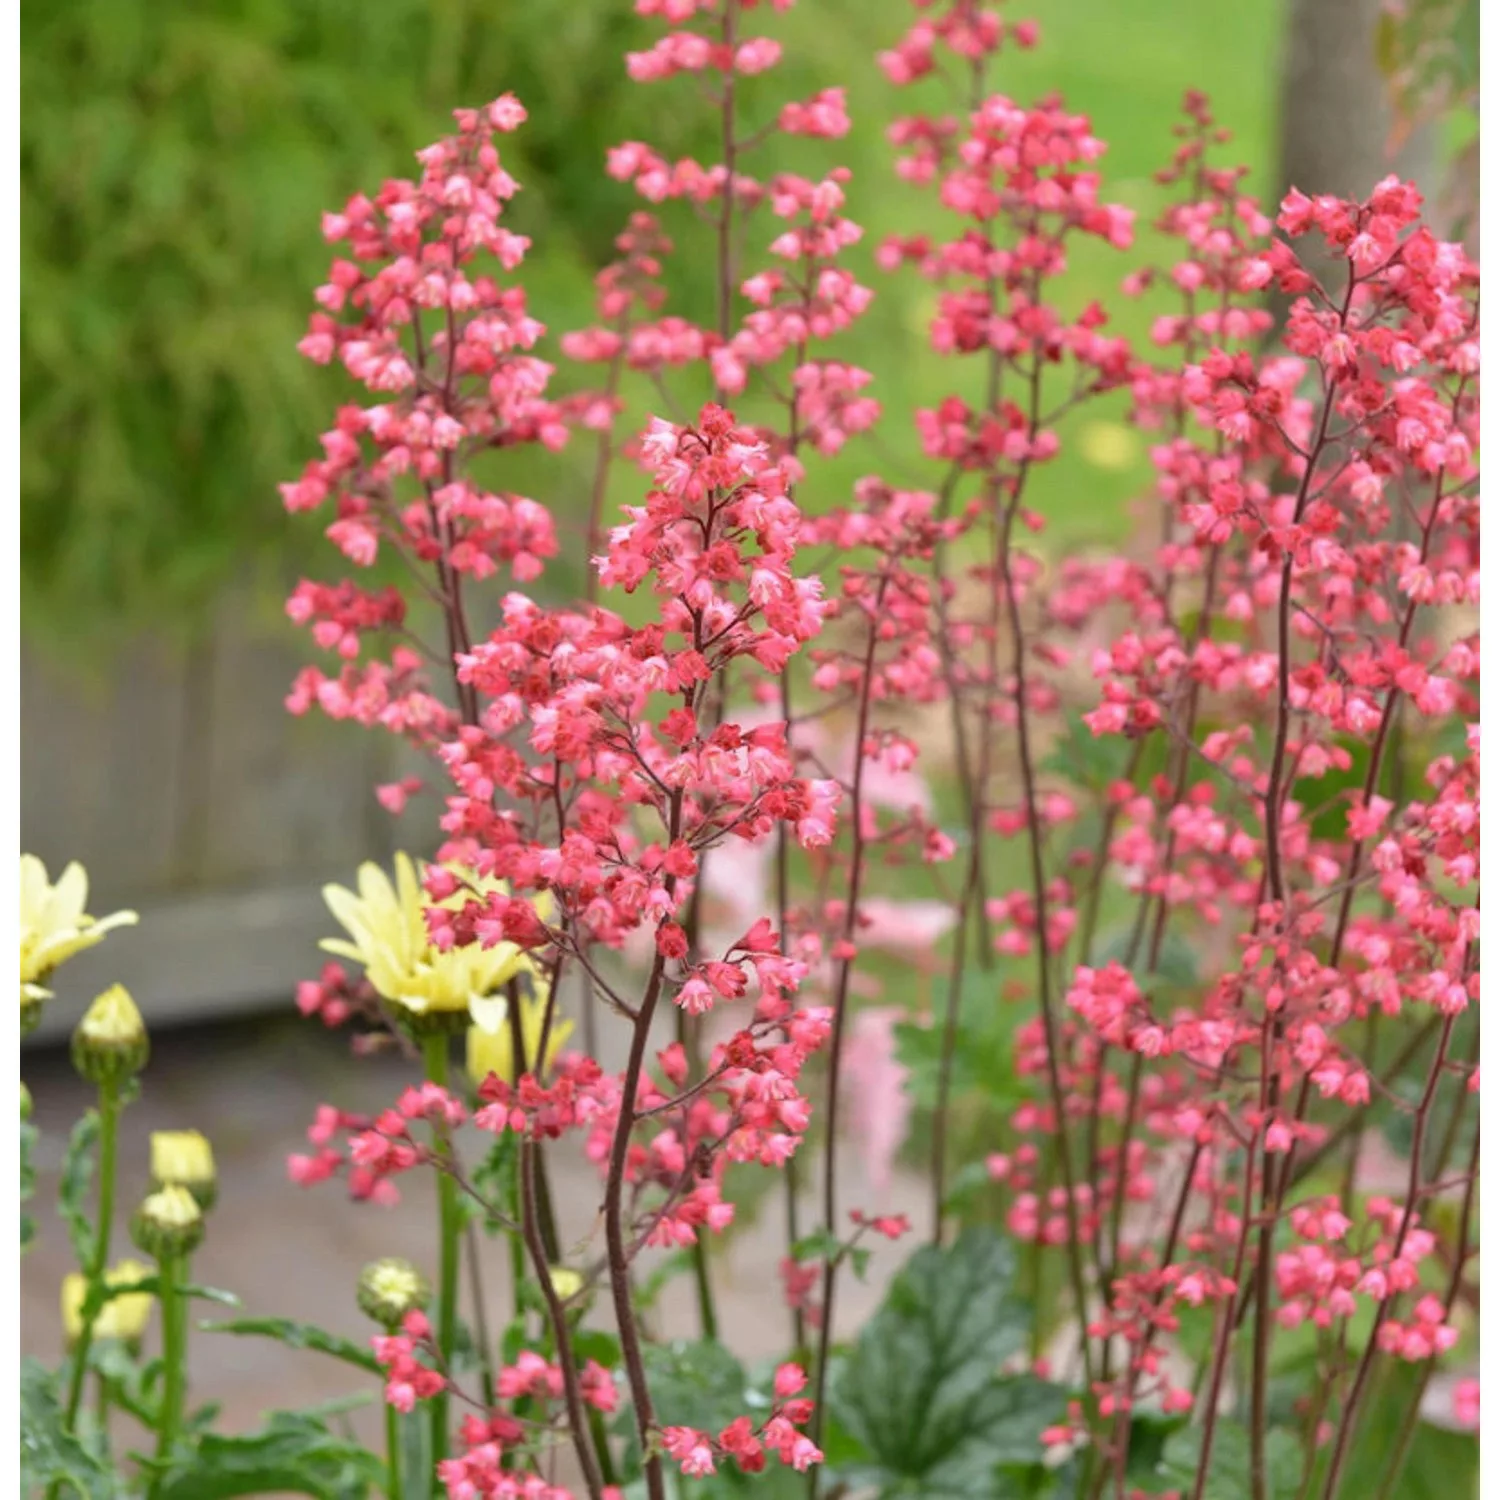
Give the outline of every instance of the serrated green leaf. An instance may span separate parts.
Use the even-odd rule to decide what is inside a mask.
[[[97,1283],[90,1287],[80,1310],[80,1317],[86,1321],[96,1316],[104,1305],[118,1297],[139,1294],[160,1295],[160,1283],[157,1275],[149,1275],[125,1284]],[[242,1303],[237,1295],[226,1290],[193,1283],[187,1283],[176,1289],[178,1295],[191,1300],[203,1300],[230,1307],[239,1307]]]
[[[261,1432],[235,1438],[206,1433],[192,1450],[165,1472],[154,1492],[158,1500],[233,1500],[237,1497],[281,1493],[311,1496],[316,1500],[359,1500],[380,1484],[385,1470],[382,1461],[363,1447],[331,1434],[323,1423],[303,1414],[275,1413]]]
[[[830,1411],[863,1455],[848,1478],[853,1485],[873,1484],[883,1496],[968,1496],[986,1492],[995,1468],[1002,1463],[1024,1464],[1041,1459],[1040,1431],[1062,1411],[1066,1398],[1062,1389],[1026,1376],[1002,1377],[1001,1364],[1024,1347],[1031,1320],[1012,1292],[1015,1262],[1009,1245],[991,1229],[969,1229],[949,1248],[928,1246],[917,1252],[892,1284],[884,1303],[838,1369],[830,1396]]]
[[[82,1266],[91,1263],[94,1243],[94,1230],[86,1206],[94,1169],[94,1149],[99,1135],[100,1121],[97,1111],[90,1109],[78,1120],[71,1133],[60,1177],[58,1195],[59,1213],[66,1225],[76,1258]]]
[[[83,1500],[112,1500],[116,1486],[101,1462],[64,1428],[55,1375],[33,1358],[22,1361],[20,1376],[20,1433],[21,1483],[23,1494],[37,1494],[56,1486],[60,1496],[76,1496]]]
[[[715,1341],[703,1340],[692,1342],[681,1341],[647,1346],[643,1352],[657,1419],[662,1426],[679,1425],[717,1431],[746,1410],[749,1383],[743,1366],[727,1348]]]
[[[116,1340],[94,1341],[89,1350],[89,1367],[109,1384],[111,1404],[126,1411],[147,1428],[154,1426],[155,1416],[148,1393],[146,1370],[123,1343]]]
[[[1221,1418],[1216,1424],[1213,1445],[1202,1500],[1247,1500],[1250,1495],[1250,1436],[1244,1425]],[[1274,1429],[1267,1434],[1265,1448],[1267,1500],[1292,1500],[1299,1492],[1303,1476],[1302,1446],[1296,1435],[1287,1429]],[[1181,1428],[1166,1440],[1157,1473],[1157,1483],[1162,1491],[1177,1490],[1191,1493],[1200,1466],[1204,1431],[1200,1423]]]
[[[1143,993],[1163,986],[1186,989],[1194,987],[1199,981],[1197,951],[1186,938],[1168,928],[1163,936],[1154,970],[1148,971],[1143,943],[1137,954],[1134,976]],[[1100,967],[1114,960],[1124,965],[1129,957],[1133,939],[1133,928],[1126,927],[1114,930],[1100,939],[1095,951],[1095,961]]]
[[[324,1353],[371,1373],[378,1373],[380,1368],[372,1352],[352,1341],[307,1323],[285,1318],[263,1317],[201,1322],[198,1326],[204,1332],[271,1338],[291,1348]]]
[[[516,1137],[507,1131],[496,1139],[472,1173],[472,1185],[479,1196],[501,1213],[512,1214],[517,1194],[519,1157]],[[466,1217],[479,1223],[486,1234],[492,1237],[502,1231],[502,1225],[467,1194],[460,1198]]]

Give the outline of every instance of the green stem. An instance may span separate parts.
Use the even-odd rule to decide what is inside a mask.
[[[481,1264],[481,1245],[476,1223],[472,1218],[465,1223],[464,1248],[470,1276],[470,1295],[473,1306],[474,1340],[478,1356],[483,1397],[486,1407],[493,1407],[495,1400],[494,1355],[486,1313]]]
[[[513,1294],[513,1312],[515,1321],[519,1324],[524,1322],[525,1314],[523,1290],[526,1277],[525,1250],[518,1235],[513,1234],[509,1236]]]
[[[461,1227],[457,1185],[448,1171],[438,1170],[438,1193],[440,1245],[437,1333],[439,1355],[444,1373],[451,1378],[451,1367],[456,1335]],[[425,1071],[428,1080],[446,1088],[448,1082],[449,1040],[447,1033],[440,1031],[423,1040]],[[447,1457],[448,1419],[448,1398],[446,1389],[432,1399],[432,1460],[434,1464]],[[434,1125],[436,1145],[445,1156],[449,1153],[450,1141],[446,1126]]]
[[[184,1393],[187,1327],[186,1310],[187,1300],[182,1290],[187,1280],[186,1256],[164,1255],[158,1261],[158,1294],[160,1302],[163,1333],[163,1388],[157,1427],[156,1460],[160,1464],[169,1459],[180,1428]]]
[[[95,1418],[97,1427],[107,1443],[110,1402],[110,1393],[104,1376],[100,1374],[96,1376],[95,1391]]]
[[[403,1477],[400,1435],[400,1413],[388,1401],[385,1405],[385,1415],[388,1477],[387,1482],[387,1500],[403,1500]]]
[[[110,1081],[99,1084],[100,1130],[98,1208],[94,1248],[91,1264],[85,1268],[88,1282],[86,1297],[91,1299],[104,1281],[110,1253],[116,1172],[119,1102],[118,1083]],[[82,1395],[97,1311],[85,1316],[75,1350],[68,1391],[65,1426],[71,1433],[74,1429]]]

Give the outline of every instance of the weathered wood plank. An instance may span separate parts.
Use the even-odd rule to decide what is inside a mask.
[[[319,880],[234,892],[207,892],[140,903],[140,926],[115,932],[103,944],[70,960],[54,977],[55,999],[45,1006],[42,1024],[27,1043],[57,1042],[69,1035],[92,997],[114,982],[124,983],[140,1005],[149,1025],[215,1019],[291,1004],[297,981],[315,976],[325,959],[317,947],[318,940],[338,932],[321,898]]]
[[[171,890],[180,880],[176,849],[177,803],[186,710],[184,654],[157,642],[137,642],[125,649],[104,678],[73,677],[23,646],[21,669],[21,848],[40,857],[54,874],[70,859],[83,860],[89,870],[99,910]]]

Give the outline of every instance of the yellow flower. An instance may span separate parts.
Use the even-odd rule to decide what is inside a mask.
[[[1098,468],[1116,471],[1126,470],[1135,462],[1138,444],[1131,430],[1118,423],[1094,422],[1085,426],[1080,435],[1080,449],[1086,461]]]
[[[142,1337],[155,1298],[148,1292],[131,1292],[113,1297],[100,1308],[94,1323],[94,1336],[99,1339],[134,1341]],[[75,1272],[64,1277],[61,1293],[62,1315],[66,1339],[71,1346],[82,1334],[82,1312],[87,1293],[87,1277]],[[151,1275],[150,1267],[133,1259],[125,1259],[106,1272],[105,1280],[108,1287],[133,1286]]]
[[[187,1188],[205,1212],[212,1206],[216,1191],[216,1171],[211,1145],[200,1132],[193,1130],[152,1132],[150,1139],[150,1160],[153,1185],[158,1188],[174,1183]]]
[[[573,1030],[573,1023],[559,1015],[554,1015],[548,1039],[546,1054],[539,1067],[537,1058],[547,1005],[547,992],[539,987],[522,993],[520,1004],[521,1032],[527,1071],[541,1078],[551,1069],[561,1048]],[[476,1025],[468,1031],[466,1066],[471,1079],[477,1087],[491,1072],[507,1083],[515,1083],[517,1071],[513,1052],[511,1027],[507,1017],[496,1031],[489,1032]]]
[[[505,1016],[505,1000],[498,992],[509,979],[532,970],[530,959],[517,945],[503,942],[489,949],[477,943],[443,952],[430,943],[423,909],[435,906],[460,907],[472,892],[463,888],[444,902],[431,902],[422,887],[420,870],[406,853],[395,855],[395,883],[373,862],[359,867],[357,894],[337,885],[324,886],[325,902],[350,937],[323,940],[322,949],[360,964],[377,994],[417,1015],[469,1013],[478,1026],[493,1033]],[[478,895],[507,891],[505,883],[477,878],[473,873],[450,867]]]
[[[549,1268],[549,1277],[554,1291],[560,1301],[566,1302],[577,1296],[584,1288],[584,1279],[579,1273],[567,1267],[555,1266]]]
[[[136,923],[138,918],[134,911],[121,911],[97,920],[85,912],[89,884],[84,868],[76,862],[68,864],[55,884],[50,882],[45,866],[36,856],[24,854],[20,858],[20,980],[22,1005],[50,997],[43,983],[57,966],[77,953],[98,943],[111,929]]]

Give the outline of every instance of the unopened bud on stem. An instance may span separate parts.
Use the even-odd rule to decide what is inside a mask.
[[[426,1307],[431,1295],[429,1283],[417,1268],[407,1260],[393,1257],[376,1260],[365,1267],[359,1279],[357,1294],[358,1305],[366,1315],[389,1330],[397,1328],[408,1313]]]
[[[73,1033],[71,1055],[76,1070],[85,1080],[101,1085],[119,1083],[139,1072],[144,1067],[149,1055],[149,1039],[139,1009],[124,986],[116,984],[95,999]]]
[[[191,1253],[201,1243],[204,1233],[202,1212],[196,1200],[187,1188],[177,1184],[169,1184],[147,1197],[132,1220],[131,1231],[135,1245],[158,1261]]]

